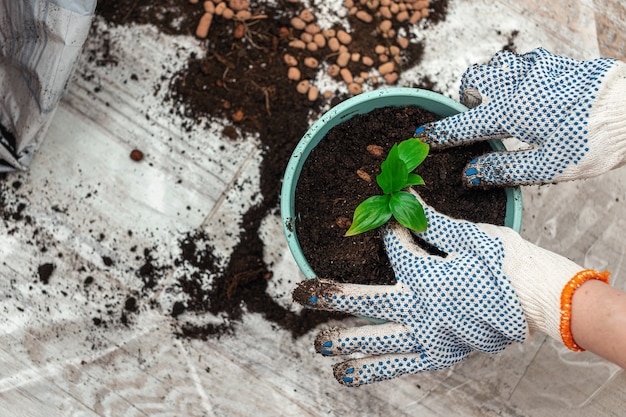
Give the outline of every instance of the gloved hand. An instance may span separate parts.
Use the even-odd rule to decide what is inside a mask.
[[[469,108],[484,102],[468,111],[419,127],[415,133],[434,148],[442,148],[482,140],[514,137],[529,145],[528,149],[511,152],[500,151],[487,154],[471,161],[465,169],[464,182],[470,186],[506,186],[551,183],[595,176],[622,165],[626,160],[626,118],[623,110],[626,105],[626,63],[606,58],[583,61],[555,55],[540,48],[521,56],[507,51],[497,52],[487,65],[474,65],[463,74],[460,90],[461,99]]]
[[[338,311],[383,320],[388,322],[349,329],[325,329],[316,337],[315,349],[324,355],[345,355],[357,352],[367,355],[363,358],[347,360],[334,366],[334,376],[343,385],[357,386],[406,374],[449,367],[461,361],[474,350],[496,354],[513,342],[524,342],[531,331],[539,330],[564,343],[573,350],[580,350],[572,340],[569,328],[569,303],[574,290],[590,277],[608,281],[608,274],[585,271],[572,261],[527,242],[510,228],[451,219],[423,203],[429,226],[428,231],[418,234],[423,240],[446,253],[446,257],[431,255],[415,243],[410,232],[397,224],[383,229],[384,243],[398,282],[392,286],[374,286],[338,283],[323,279],[305,280],[293,291],[294,300],[310,308]]]

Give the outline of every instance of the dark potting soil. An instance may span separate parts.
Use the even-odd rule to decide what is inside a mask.
[[[295,226],[299,242],[309,263],[318,276],[338,281],[365,284],[394,284],[395,278],[377,229],[351,237],[344,237],[357,205],[368,197],[381,192],[374,178],[380,173],[380,165],[393,144],[412,137],[415,128],[427,122],[437,120],[438,116],[416,107],[386,107],[353,118],[331,129],[323,140],[313,149],[304,166],[296,188],[296,211],[298,215]],[[504,224],[506,197],[503,189],[483,190],[470,189],[462,184],[461,173],[468,161],[491,150],[487,142],[440,151],[432,151],[415,172],[423,177],[425,185],[415,187],[426,203],[450,217],[500,225]],[[368,145],[377,145],[383,149],[382,155],[376,156],[367,150]]]

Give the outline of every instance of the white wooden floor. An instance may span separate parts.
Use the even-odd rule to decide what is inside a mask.
[[[454,369],[406,377],[352,390],[335,383],[330,369],[334,360],[313,354],[312,333],[296,340],[256,315],[247,314],[234,335],[206,341],[192,341],[174,337],[175,322],[168,313],[178,294],[172,291],[177,269],[154,292],[152,309],[144,302],[128,327],[107,321],[109,309],[121,313],[127,295],[141,290],[142,282],[134,273],[143,262],[142,251],[149,248],[157,259],[174,259],[178,241],[186,232],[201,229],[213,237],[213,243],[224,255],[229,255],[240,215],[257,199],[259,152],[253,136],[237,142],[221,138],[219,123],[187,133],[164,101],[165,88],[154,95],[155,84],[185,65],[176,53],[198,49],[195,39],[167,37],[150,27],[110,28],[110,41],[119,65],[98,66],[83,55],[67,95],[61,103],[47,137],[27,173],[11,174],[1,196],[25,217],[0,224],[0,416],[363,416],[618,416],[624,413],[625,372],[587,353],[575,354],[542,337],[494,356],[475,354]],[[509,35],[516,29],[515,45],[522,53],[539,46],[577,58],[594,58],[601,53],[624,57],[625,16],[619,1],[451,0],[446,21],[424,34],[427,48],[424,65],[403,75],[406,83],[416,74],[429,76],[455,99],[461,72],[472,63],[484,61],[508,42]],[[626,289],[625,241],[626,231],[626,168],[593,180],[524,189],[524,237],[567,256],[588,268],[611,269],[614,285]],[[268,261],[275,265],[272,294],[280,302],[290,306],[289,290],[301,278],[282,240],[279,220],[272,215],[264,225]],[[56,266],[47,286],[39,281],[36,268],[46,262]],[[132,162],[127,155],[136,146],[147,155],[141,163]],[[187,317],[189,321],[210,322],[215,317]],[[105,41],[89,38],[87,49]]]

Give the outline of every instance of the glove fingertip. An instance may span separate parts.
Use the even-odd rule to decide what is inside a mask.
[[[334,365],[333,370],[333,374],[336,380],[341,384],[345,386],[352,387],[357,387],[361,385],[359,378],[359,373],[355,370],[355,366],[352,360],[347,361],[343,362]]]
[[[301,282],[295,287],[292,293],[292,299],[296,302],[304,306],[321,308],[323,299],[330,297],[334,290],[336,290],[336,284],[329,280],[315,279],[309,279]]]

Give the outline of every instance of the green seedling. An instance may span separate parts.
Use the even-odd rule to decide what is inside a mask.
[[[381,165],[381,173],[376,177],[376,181],[384,194],[370,197],[359,204],[355,210],[352,223],[345,236],[353,236],[380,227],[393,217],[403,226],[417,232],[424,232],[427,227],[427,222],[422,205],[415,196],[408,191],[404,191],[407,187],[424,184],[422,177],[412,172],[424,161],[429,151],[429,146],[416,138],[411,138],[394,145]]]

